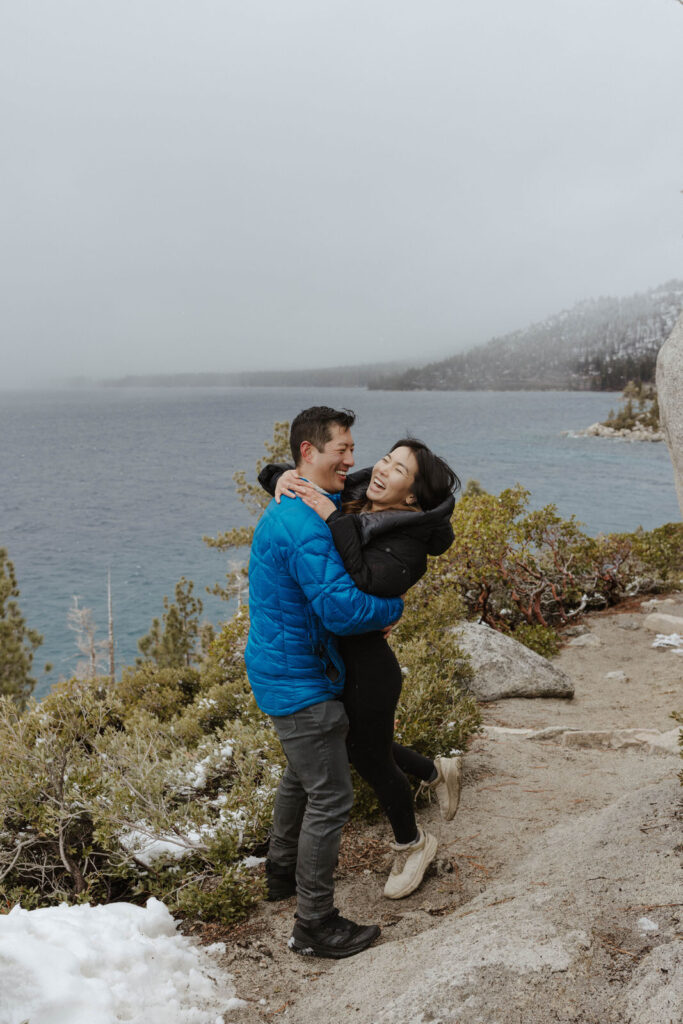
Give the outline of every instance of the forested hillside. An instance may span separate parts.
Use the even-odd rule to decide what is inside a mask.
[[[657,353],[683,309],[683,280],[673,280],[661,286],[626,298],[603,297],[583,302],[528,328],[514,332],[452,357],[398,374],[377,377],[368,384],[372,388],[407,390],[459,390],[498,389],[503,390],[566,389],[621,390],[629,380],[653,382]]]

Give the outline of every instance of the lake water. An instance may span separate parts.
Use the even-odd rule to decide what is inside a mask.
[[[679,518],[670,462],[665,444],[635,444],[562,435],[602,419],[620,402],[617,394],[572,392],[372,392],[356,389],[151,389],[33,392],[0,392],[0,546],[6,547],[16,569],[24,617],[45,636],[34,663],[39,677],[44,661],[53,662],[53,672],[41,678],[36,696],[74,669],[76,650],[66,619],[73,595],[80,595],[104,634],[106,623],[106,577],[111,568],[118,668],[135,660],[138,638],[145,634],[181,575],[193,579],[205,603],[205,617],[219,623],[232,609],[202,591],[224,575],[230,558],[203,545],[201,537],[253,521],[235,496],[232,473],[243,467],[250,475],[276,420],[291,419],[301,408],[318,403],[354,408],[359,418],[354,429],[358,467],[372,463],[399,437],[409,432],[423,439],[453,465],[464,483],[473,477],[494,492],[518,482],[530,489],[535,508],[554,501],[562,515],[576,514],[590,532],[648,529]]]

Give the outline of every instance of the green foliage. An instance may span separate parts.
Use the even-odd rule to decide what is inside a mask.
[[[36,683],[31,671],[35,650],[42,644],[43,638],[36,630],[28,628],[16,600],[20,596],[13,564],[9,559],[6,549],[0,547],[0,694],[10,695],[20,707],[24,706]]]
[[[602,425],[616,429],[625,429],[629,430],[639,427],[654,430],[660,429],[660,420],[658,403],[656,391],[653,385],[642,381],[629,380],[623,392],[624,402],[616,414],[611,409],[607,419]],[[637,410],[634,404],[637,403]]]
[[[166,595],[163,600],[165,611],[161,620],[154,618],[150,633],[138,640],[138,646],[144,657],[138,660],[139,665],[147,661],[152,661],[161,668],[177,668],[188,667],[200,659],[196,651],[198,639],[201,633],[200,618],[203,607],[202,601],[192,596],[194,584],[183,577],[175,586],[175,600],[172,604]]]
[[[484,494],[487,493],[478,480],[474,479],[469,479],[466,484],[462,492],[462,495],[468,497]]]
[[[430,757],[464,749],[468,737],[480,724],[480,713],[475,700],[464,689],[472,674],[468,659],[447,632],[437,641],[432,637],[397,643],[395,651],[405,677],[403,691],[397,708],[395,734],[396,741]]]
[[[551,627],[538,624],[530,624],[526,622],[519,622],[514,631],[514,639],[523,644],[543,657],[550,658],[557,654],[560,648],[559,638],[556,630]]]
[[[586,608],[607,606],[628,595],[662,588],[671,574],[671,567],[681,563],[681,529],[674,523],[647,534],[617,534],[593,538],[582,532],[576,518],[561,519],[554,504],[528,511],[529,492],[518,485],[497,495],[473,494],[463,497],[454,510],[453,523],[456,539],[450,551],[440,560],[440,576],[458,590],[468,616],[479,618],[503,632],[511,634],[540,652],[552,651],[551,631],[564,625]]]
[[[678,586],[683,576],[683,523],[677,522],[663,525],[647,532],[640,528],[634,532],[616,535],[630,545],[630,558],[634,577],[640,576],[645,581],[649,580],[651,588],[660,590],[669,585]]]
[[[264,842],[272,811],[272,800],[281,768],[280,746],[263,716],[247,716],[205,733],[190,747],[176,733],[175,726],[202,697],[198,672],[147,667],[126,677],[126,686],[119,690],[103,679],[61,683],[39,704],[32,702],[22,714],[9,698],[0,698],[0,756],[4,767],[0,779],[0,897],[30,907],[66,900],[143,900],[153,894],[173,908],[227,921],[239,920],[258,896],[259,887],[241,865],[242,858]],[[178,855],[149,857],[147,847],[161,843]],[[220,666],[213,662],[214,687]],[[136,695],[136,678],[143,691]]]
[[[227,866],[221,875],[199,876],[177,888],[173,904],[175,909],[186,916],[209,921],[218,921],[227,925],[234,925],[248,916],[250,906],[265,897],[265,883],[263,878],[255,875],[238,865],[232,864]]]
[[[147,662],[137,668],[125,668],[114,694],[116,706],[119,710],[122,717],[129,718],[139,711],[147,712],[159,722],[167,722],[192,703],[200,687],[200,675],[197,670],[190,668],[161,668],[152,662]]]

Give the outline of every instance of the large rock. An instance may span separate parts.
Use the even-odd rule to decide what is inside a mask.
[[[645,628],[656,633],[667,635],[676,634],[683,636],[683,617],[666,614],[665,613],[653,612],[646,616],[644,623]]]
[[[570,678],[547,660],[516,641],[481,623],[464,622],[453,628],[452,632],[459,645],[470,657],[475,675],[468,687],[480,701],[493,701],[505,698],[524,697],[556,697],[571,698],[574,694],[574,685]]]
[[[656,369],[656,381],[661,423],[668,446],[674,469],[674,476],[680,509],[683,517],[683,314],[678,320],[670,336],[659,351]]]
[[[680,880],[677,859],[670,855],[679,787],[675,778],[630,792],[603,808],[573,814],[537,837],[528,828],[522,809],[511,799],[509,827],[519,829],[528,844],[527,854],[486,880],[481,893],[417,933],[393,940],[393,927],[385,928],[381,941],[360,956],[338,961],[319,985],[310,980],[287,1019],[305,1022],[372,1024],[483,1024],[548,1024],[552,1021],[622,1022],[626,1024],[665,1024],[680,1020],[683,980],[676,934],[675,901],[680,900]],[[646,913],[658,927],[654,941],[643,938],[640,920]],[[629,965],[618,985],[613,985],[615,965]],[[419,919],[420,910],[400,907],[401,911]]]

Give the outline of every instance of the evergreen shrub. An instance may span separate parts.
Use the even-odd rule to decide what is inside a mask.
[[[528,510],[529,492],[518,485],[495,495],[473,490],[463,495],[452,516],[456,542],[438,562],[438,587],[453,587],[461,597],[466,616],[481,620],[547,656],[557,651],[557,631],[571,623],[586,609],[606,607],[634,594],[656,592],[679,584],[683,570],[683,524],[671,523],[648,532],[588,536],[574,516],[563,520],[552,503],[538,510]]]
[[[181,721],[183,712],[169,716],[170,700],[127,703],[106,680],[72,681],[58,685],[41,703],[31,702],[23,714],[8,697],[0,701],[0,755],[4,768],[0,781],[0,895],[9,905],[19,900],[26,908],[66,901],[143,900],[153,894],[174,909],[229,922],[241,919],[261,892],[262,884],[241,862],[264,844],[272,812],[272,801],[281,769],[281,753],[272,729],[263,717],[231,720],[228,727],[209,731],[189,746],[174,734],[174,722]],[[163,672],[164,686],[172,690],[173,675]],[[151,856],[152,843],[168,853]],[[181,692],[183,679],[177,678],[176,689]]]

